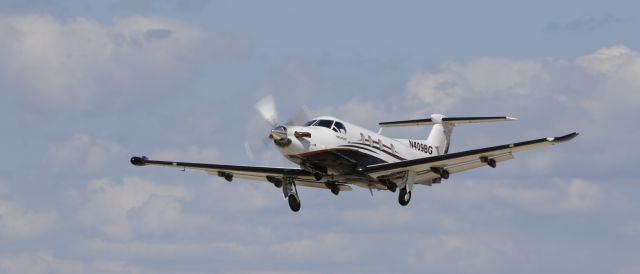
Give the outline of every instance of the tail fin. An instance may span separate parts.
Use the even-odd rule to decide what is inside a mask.
[[[489,122],[512,121],[518,119],[505,116],[483,117],[447,117],[441,114],[432,114],[430,118],[424,119],[384,122],[378,123],[381,128],[387,127],[410,126],[433,125],[432,129],[426,141],[429,146],[433,146],[434,150],[434,155],[438,155],[447,154],[449,149],[452,131],[455,126],[459,124]]]

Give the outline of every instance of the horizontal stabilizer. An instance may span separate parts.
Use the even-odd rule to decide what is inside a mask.
[[[441,115],[432,115],[432,118],[409,120],[382,122],[378,123],[380,127],[391,127],[410,126],[414,126],[429,125],[446,123],[455,125],[459,124],[476,123],[491,122],[512,121],[517,120],[516,118],[505,116],[479,117],[445,117]]]

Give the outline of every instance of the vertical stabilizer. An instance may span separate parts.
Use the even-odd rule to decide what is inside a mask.
[[[443,120],[446,116],[439,114],[431,114],[431,120],[434,124],[430,132],[426,141],[428,145],[433,146],[434,150],[434,155],[440,155],[447,154],[450,146],[451,136],[454,125],[453,123],[444,122]]]
[[[454,127],[459,124],[466,124],[492,122],[513,121],[517,120],[516,118],[505,116],[466,117],[447,117],[441,114],[432,114],[430,118],[397,121],[381,122],[379,124],[381,128],[389,127],[433,125],[432,129],[426,141],[428,145],[434,147],[434,153],[431,155],[440,155],[447,154],[449,150],[452,132]]]

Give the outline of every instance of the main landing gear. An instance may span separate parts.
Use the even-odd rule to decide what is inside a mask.
[[[283,177],[282,188],[283,194],[284,196],[288,201],[290,208],[293,212],[297,212],[299,211],[301,207],[301,203],[298,194],[294,179],[290,177],[285,177],[284,179]]]
[[[404,206],[408,205],[411,199],[411,191],[407,191],[406,187],[404,187],[399,190],[398,201],[400,205]]]
[[[292,211],[297,212],[300,210],[301,206],[300,200],[299,199],[296,195],[290,194],[287,199],[288,199],[288,203]]]

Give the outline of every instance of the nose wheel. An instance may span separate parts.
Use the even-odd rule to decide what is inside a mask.
[[[406,191],[408,190],[404,187],[400,189],[398,197],[398,201],[400,205],[404,206],[408,205],[411,199],[411,191]]]

